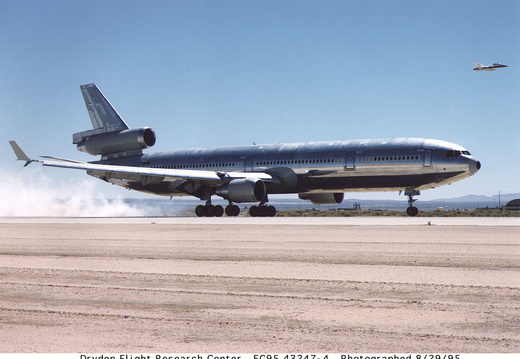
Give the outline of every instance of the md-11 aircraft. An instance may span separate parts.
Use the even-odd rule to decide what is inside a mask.
[[[494,71],[498,68],[505,68],[509,66],[507,65],[506,65],[498,63],[494,63],[491,65],[483,65],[479,63],[476,63],[476,67],[472,70],[479,71]]]
[[[418,209],[412,205],[422,190],[449,184],[474,175],[482,165],[466,149],[456,144],[434,139],[406,138],[356,140],[198,148],[143,154],[142,150],[155,145],[156,135],[150,127],[130,128],[94,83],[80,86],[92,124],[94,129],[73,134],[73,141],[78,150],[101,157],[98,161],[84,162],[45,156],[43,160],[31,159],[15,141],[9,141],[18,159],[26,162],[25,166],[32,162],[38,162],[46,166],[85,170],[89,175],[129,189],[165,196],[193,196],[205,201],[204,205],[197,206],[195,210],[197,216],[236,216],[241,212],[236,203],[259,203],[249,208],[250,216],[275,216],[276,208],[268,203],[268,194],[298,194],[301,199],[310,201],[315,204],[340,204],[343,200],[345,191],[401,191],[408,197],[407,215],[414,216],[418,215]],[[215,194],[229,201],[225,209],[219,205],[212,205],[211,199]]]

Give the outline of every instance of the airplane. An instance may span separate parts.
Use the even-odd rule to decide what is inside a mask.
[[[249,214],[253,217],[274,217],[277,209],[268,203],[268,196],[272,194],[298,194],[299,198],[317,204],[338,204],[343,201],[345,192],[358,191],[398,191],[408,197],[407,215],[415,217],[419,210],[412,205],[422,190],[450,184],[473,175],[481,168],[481,163],[464,148],[456,144],[434,139],[408,138],[378,139],[249,145],[208,148],[196,148],[146,154],[141,150],[155,145],[156,133],[149,127],[130,128],[94,83],[80,87],[94,129],[73,134],[73,142],[79,151],[101,156],[98,161],[84,162],[47,156],[42,159],[31,159],[15,141],[9,141],[18,160],[26,161],[25,166],[35,161],[45,166],[85,170],[87,174],[110,183],[134,190],[164,196],[193,196],[205,201],[205,205],[198,205],[195,210],[196,216],[203,217],[237,216],[241,213],[236,203],[259,203],[250,207]],[[212,205],[211,199],[214,195],[222,197],[229,202],[225,209],[220,205]]]
[[[504,68],[509,66],[507,65],[506,65],[498,63],[494,63],[491,65],[483,65],[479,63],[476,63],[476,67],[472,70],[479,71],[495,71],[497,67],[498,68]]]

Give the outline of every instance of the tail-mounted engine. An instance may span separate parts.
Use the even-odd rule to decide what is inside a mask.
[[[301,199],[309,201],[317,205],[334,204],[338,204],[342,202],[344,198],[344,193],[301,193],[297,196]]]
[[[98,134],[93,134],[89,136],[82,136],[83,138],[77,142],[77,150],[88,153],[92,155],[97,155],[106,156],[121,153],[137,151],[153,146],[156,141],[155,133],[151,128],[145,127],[128,129],[120,131],[110,132]],[[91,131],[87,131],[80,134],[85,134]]]

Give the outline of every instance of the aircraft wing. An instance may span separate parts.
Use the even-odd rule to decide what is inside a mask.
[[[217,185],[228,182],[234,179],[259,179],[270,183],[273,179],[271,175],[265,173],[255,172],[233,172],[202,170],[163,169],[144,167],[109,165],[103,164],[82,162],[46,156],[42,158],[48,158],[52,160],[39,160],[31,159],[21,148],[15,141],[9,141],[16,155],[18,160],[26,161],[25,167],[32,162],[38,162],[45,166],[74,169],[85,170],[91,172],[106,173],[108,177],[116,177],[122,179],[135,179],[140,176],[148,177],[147,182],[150,180],[149,176],[160,181],[167,179],[175,180],[179,179],[206,182],[213,185]]]

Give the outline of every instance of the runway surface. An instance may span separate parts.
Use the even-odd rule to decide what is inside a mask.
[[[370,218],[366,219],[282,218],[202,218],[0,218],[0,352],[490,352],[515,353],[520,351],[520,222],[516,219]]]

